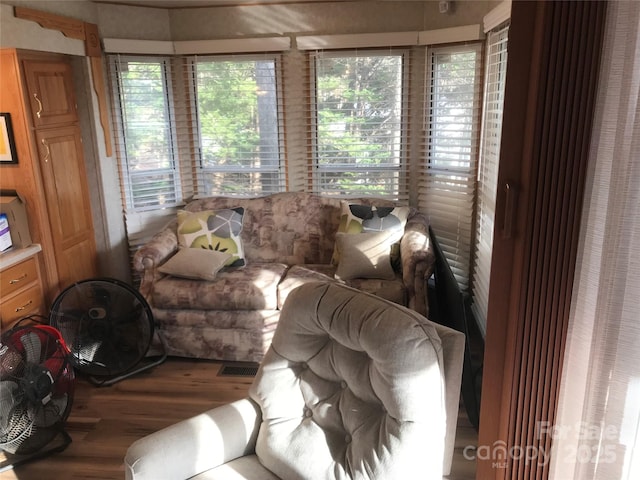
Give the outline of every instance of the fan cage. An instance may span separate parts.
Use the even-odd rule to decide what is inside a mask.
[[[137,290],[125,283],[111,278],[87,279],[72,285],[59,294],[54,301],[50,315],[50,324],[59,331],[70,350],[70,361],[78,371],[92,376],[105,377],[112,377],[131,370],[146,356],[154,335],[154,324],[151,310],[147,302]]]
[[[69,351],[61,335],[56,329],[46,325],[18,326],[2,334],[0,342],[0,449],[11,454],[26,455],[35,453],[49,443],[63,428],[64,423],[70,414],[75,386],[75,376],[73,368],[68,359]]]

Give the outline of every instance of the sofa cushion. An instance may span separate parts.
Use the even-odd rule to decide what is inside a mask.
[[[231,254],[206,249],[192,248],[182,248],[166,262],[157,269],[161,272],[178,277],[192,279],[213,280],[218,272],[232,256]]]
[[[398,274],[394,280],[374,279],[366,279],[358,278],[352,279],[347,282],[348,285],[381,298],[388,300],[400,305],[407,306],[407,292],[400,276]]]
[[[223,464],[215,468],[206,471],[191,478],[190,480],[239,480],[248,479],[271,480],[281,480],[261,465],[256,455],[247,455]]]
[[[204,281],[183,279],[170,276],[164,277],[156,282],[152,294],[152,305],[159,308],[188,309],[233,310],[271,310],[277,308],[277,286],[287,269],[285,264],[271,263],[273,264],[250,264],[240,268],[227,268],[219,271],[214,281]]]
[[[320,281],[338,281],[333,279],[337,268],[333,265],[327,264],[309,264],[293,266],[289,269],[278,287],[278,308],[282,308],[289,293],[297,287],[309,282]],[[364,279],[358,278],[352,279],[344,283],[366,292],[404,306],[407,306],[407,292],[400,275],[396,274],[395,278],[391,280],[375,279]]]
[[[244,207],[214,210],[206,210],[198,212],[178,211],[178,222],[177,229],[179,246],[183,247],[208,249],[231,254],[233,256],[227,261],[226,266],[241,266],[246,264],[241,236],[243,225]]]
[[[289,293],[296,288],[306,283],[316,281],[332,281],[334,277],[335,267],[327,264],[328,265],[297,265],[290,268],[283,279],[278,286],[278,308],[281,309]]]
[[[215,359],[233,361],[245,361],[260,362],[269,346],[279,318],[280,310],[245,310],[241,311],[219,310],[183,310],[154,308],[154,318],[167,343],[166,354],[183,357]]]

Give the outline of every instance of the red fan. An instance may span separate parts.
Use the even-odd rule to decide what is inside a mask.
[[[71,410],[75,381],[74,371],[68,359],[70,353],[59,332],[53,327],[45,325],[19,326],[2,334],[0,341],[0,448],[9,454],[7,461],[0,465],[0,472],[17,465],[45,455],[63,450],[72,441],[63,428]],[[62,441],[54,442],[57,437]]]

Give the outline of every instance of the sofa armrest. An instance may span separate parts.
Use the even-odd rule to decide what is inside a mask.
[[[153,285],[157,279],[164,276],[157,271],[157,267],[163,264],[178,248],[178,240],[176,232],[176,226],[177,222],[173,222],[155,235],[145,244],[137,250],[133,258],[133,267],[135,271],[140,272],[141,281],[139,287],[140,292],[151,304],[151,294]]]
[[[247,398],[217,408],[170,426],[136,441],[128,449],[125,458],[125,479],[130,480],[155,480],[163,478],[186,479],[240,457],[253,453],[261,419],[259,407],[251,400]]]
[[[428,221],[422,213],[417,213],[408,220],[400,245],[403,282],[408,292],[408,306],[424,316],[428,316],[427,281],[434,271],[435,265],[435,257],[428,234]]]
[[[142,272],[147,269],[154,269],[161,265],[169,256],[177,250],[178,246],[178,239],[174,224],[171,224],[156,234],[145,244],[136,251],[133,260],[133,268],[137,271]]]

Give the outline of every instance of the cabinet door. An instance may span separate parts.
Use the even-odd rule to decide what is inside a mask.
[[[56,264],[60,281],[59,287],[64,288],[74,282],[96,276],[96,258],[95,241],[82,146],[79,127],[70,126],[50,129],[43,129],[36,132],[36,138],[39,151],[40,167],[42,174],[50,226],[53,239]]]
[[[56,60],[49,61],[41,60],[24,60],[23,64],[26,80],[30,107],[32,112],[33,124],[36,128],[70,123],[78,121],[74,91],[72,70],[70,64]]]

